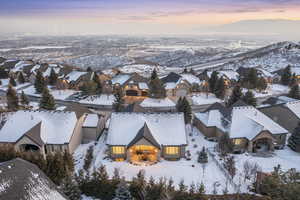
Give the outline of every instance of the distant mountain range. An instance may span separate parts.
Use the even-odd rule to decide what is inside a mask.
[[[300,20],[292,20],[276,19],[273,19],[269,20],[245,20],[223,25],[202,29],[202,31],[207,32],[225,33],[240,34],[266,35],[275,35],[290,36],[295,37],[300,39]],[[286,40],[295,39],[293,38],[286,38]]]

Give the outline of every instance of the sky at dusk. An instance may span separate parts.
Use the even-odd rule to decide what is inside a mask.
[[[0,25],[6,27],[6,31],[56,32],[69,33],[75,32],[82,33],[86,32],[97,33],[101,32],[106,33],[128,33],[132,32],[141,33],[153,33],[161,31],[166,33],[191,31],[198,27],[215,26],[244,20],[275,19],[300,20],[300,0],[1,0],[0,15]]]

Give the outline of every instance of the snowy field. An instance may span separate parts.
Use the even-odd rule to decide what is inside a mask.
[[[272,84],[270,85],[269,85],[267,89],[263,92],[259,92],[255,90],[252,90],[253,93],[256,98],[266,97],[274,95],[279,95],[288,93],[290,89],[288,86],[286,86],[278,84]],[[247,89],[244,88],[243,91],[245,94],[247,91]]]
[[[212,104],[218,102],[222,102],[222,100],[215,97],[215,95],[210,93],[208,95],[204,93],[200,93],[202,94],[197,94],[192,96],[191,98],[194,105],[205,105]]]
[[[218,185],[217,190],[219,194],[222,194],[227,184],[229,193],[233,193],[238,190],[229,182],[222,171],[213,160],[213,158],[209,155],[209,160],[205,167],[197,162],[198,153],[204,145],[206,148],[213,149],[216,143],[205,140],[202,134],[195,128],[191,131],[187,128],[188,133],[192,132],[192,135],[188,134],[188,140],[189,144],[187,148],[191,153],[192,156],[190,161],[183,159],[179,161],[171,161],[161,160],[161,162],[151,166],[135,166],[125,161],[123,162],[114,162],[108,159],[106,154],[107,148],[105,138],[103,135],[99,140],[97,144],[93,143],[80,145],[74,154],[76,166],[75,167],[77,171],[83,168],[84,158],[86,151],[90,145],[94,145],[94,158],[90,170],[97,169],[101,164],[105,165],[110,176],[112,176],[114,169],[118,168],[123,176],[128,180],[131,180],[140,170],[144,170],[148,179],[152,176],[157,180],[161,177],[172,178],[177,185],[182,179],[187,186],[193,183],[198,184],[203,182],[206,187],[207,193],[212,193],[214,188],[214,184]],[[247,153],[238,155],[233,155],[235,159],[237,172],[234,181],[235,185],[241,184],[240,191],[243,192],[249,192],[249,187],[254,179],[244,181],[244,174],[243,167],[245,162],[247,161],[253,164],[257,163],[260,169],[265,172],[271,172],[276,165],[280,164],[283,170],[287,170],[293,168],[300,170],[300,154],[292,151],[286,146],[284,150],[276,150],[272,157],[265,158],[261,157],[255,157]]]
[[[152,166],[135,166],[125,161],[123,162],[114,162],[105,158],[107,148],[105,144],[105,136],[100,138],[98,143],[94,147],[94,157],[90,171],[94,168],[98,168],[101,164],[105,165],[110,176],[112,176],[114,169],[118,168],[123,176],[128,180],[131,180],[140,170],[144,170],[145,174],[148,179],[152,176],[157,180],[161,177],[172,178],[175,184],[178,184],[183,179],[186,185],[195,184],[199,184],[202,182],[205,184],[207,193],[212,193],[214,184],[218,185],[217,189],[218,193],[223,194],[222,190],[226,187],[226,178],[209,156],[209,162],[205,165],[204,174],[202,165],[197,162],[197,152],[201,150],[203,146],[208,147],[212,147],[215,143],[206,141],[200,133],[195,128],[192,134],[188,136],[189,144],[187,148],[192,153],[192,159],[189,161],[185,159],[181,159],[180,161],[168,161],[164,160]],[[74,157],[77,171],[83,168],[84,158],[86,151],[90,145],[94,145],[94,143],[80,145],[74,154]],[[228,189],[231,193],[235,192],[234,188],[229,183]]]

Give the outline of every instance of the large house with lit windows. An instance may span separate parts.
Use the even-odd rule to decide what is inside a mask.
[[[7,119],[0,131],[0,146],[9,145],[13,145],[17,151],[26,152],[37,152],[43,155],[57,151],[68,151],[69,153],[73,153],[77,147],[81,144],[83,136],[82,131],[82,127],[86,116],[84,115],[77,119],[75,112],[63,111],[25,111],[21,110],[16,112],[8,114]]]
[[[284,147],[286,143],[286,139],[288,131],[275,122],[270,118],[252,106],[248,106],[242,102],[238,102],[231,107],[228,108],[219,103],[215,103],[203,112],[195,114],[194,124],[199,130],[202,133],[208,138],[212,140],[216,140],[226,133],[232,141],[234,145],[234,153],[242,153],[246,151],[255,153],[262,152],[269,152],[275,149],[280,149]]]
[[[110,158],[116,161],[122,161],[126,160],[132,163],[148,162],[153,163],[160,161],[161,159],[172,160],[178,160],[181,158],[185,157],[185,149],[187,145],[187,137],[186,133],[183,113],[128,113],[124,112],[122,113],[112,113],[107,138],[107,144],[109,147],[109,154]]]

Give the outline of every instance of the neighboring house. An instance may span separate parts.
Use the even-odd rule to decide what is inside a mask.
[[[229,70],[221,70],[216,72],[218,72],[218,78],[220,78],[222,77],[226,86],[229,87],[233,86],[239,79],[239,73],[235,72],[237,71]],[[202,81],[208,82],[213,72],[211,71],[206,71],[206,70],[204,71],[198,75],[199,79]],[[205,84],[204,82],[203,84]]]
[[[83,142],[84,143],[88,143],[92,141],[97,141],[103,132],[105,128],[105,125],[106,121],[104,117],[97,114],[86,114],[86,116],[84,122],[82,126]]]
[[[144,99],[139,105],[144,109],[149,112],[175,112],[176,110],[176,104],[169,98],[167,97],[162,99],[148,98]]]
[[[28,77],[30,76],[30,72],[31,70],[34,66],[35,65],[33,61],[18,61],[20,62],[16,63],[14,67],[10,69],[10,73],[9,73],[11,77],[17,78],[18,74],[18,73],[22,73],[26,76],[24,77]]]
[[[69,153],[73,153],[82,140],[82,125],[84,120],[84,116],[77,120],[75,112],[57,111],[17,111],[8,115],[7,120],[0,131],[0,145],[13,144],[17,151],[34,152],[38,152],[44,155],[51,152],[60,151],[68,151]]]
[[[294,73],[297,79],[299,83],[300,80],[300,66],[292,66],[291,68],[291,72],[293,75]],[[278,82],[278,84],[281,80],[281,77],[284,72],[284,68],[279,70],[278,70],[274,72],[275,74],[276,82]]]
[[[298,125],[300,121],[300,101],[286,97],[282,96],[280,97],[272,97],[267,100],[264,102],[264,106],[260,107],[259,110],[279,124],[286,129],[291,133],[294,132],[295,129]]]
[[[167,94],[167,96],[174,97],[179,97],[186,96],[190,93],[191,89],[191,84],[187,81],[182,78],[182,76],[173,72],[171,72],[166,76],[162,78],[161,79],[165,87]]]
[[[65,76],[63,81],[68,84],[68,88],[71,89],[77,89],[77,90],[85,83],[89,81],[93,80],[93,78],[95,74],[94,72],[87,72],[77,71],[73,71],[71,72]]]
[[[151,162],[149,163],[157,162],[162,158],[169,160],[176,160],[185,157],[185,149],[187,145],[187,137],[185,128],[184,117],[182,113],[124,113],[112,113],[109,126],[107,140],[107,144],[109,147],[109,154],[112,159],[118,161],[126,160],[130,162]]]
[[[35,165],[29,162],[19,158],[14,159],[0,164],[0,198],[4,200],[53,200],[51,199],[60,200],[66,200],[68,199],[48,177]]]
[[[215,138],[217,139],[227,132],[234,145],[234,152],[241,153],[246,151],[251,152],[267,152],[272,151],[275,149],[280,149],[284,147],[286,143],[286,139],[288,131],[261,112],[254,107],[246,105],[242,102],[238,102],[228,109],[219,103],[215,103],[203,112],[195,114],[194,124],[207,138]]]
[[[137,73],[134,73],[130,74],[119,74],[112,79],[111,82],[112,87],[121,87],[123,90],[125,96],[144,96],[142,97],[148,96],[148,89],[149,91],[148,82],[149,80],[146,78],[142,76]]]

